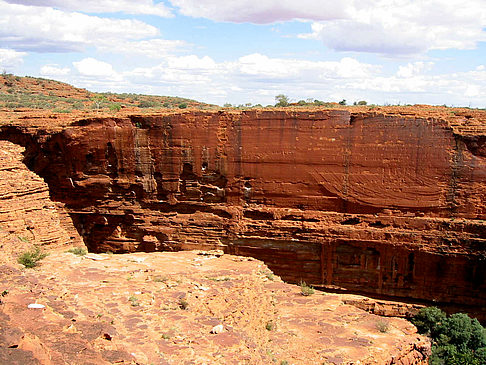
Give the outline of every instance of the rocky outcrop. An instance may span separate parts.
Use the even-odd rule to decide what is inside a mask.
[[[85,119],[56,130],[32,126],[4,127],[0,137],[26,146],[25,163],[47,181],[53,199],[63,203],[90,250],[100,252],[167,251],[204,248],[221,248],[229,253],[258,257],[286,280],[293,282],[305,281],[314,285],[334,289],[342,289],[390,297],[411,298],[481,307],[486,305],[486,270],[484,266],[486,219],[486,161],[484,155],[484,119],[473,131],[462,125],[456,126],[442,119],[367,112],[354,113],[344,110],[201,112],[115,118]]]
[[[24,147],[5,141],[0,141],[0,263],[15,257],[36,245],[46,248],[52,249],[56,248],[65,249],[73,244],[81,245],[83,244],[77,231],[74,227],[70,218],[63,209],[57,209],[55,204],[49,199],[49,189],[44,180],[28,169],[22,162]]]
[[[8,290],[7,294],[0,297],[0,363],[25,365],[36,364],[51,365],[72,364],[266,364],[287,362],[291,364],[371,364],[425,365],[431,344],[408,321],[398,318],[382,318],[341,302],[341,295],[317,292],[310,296],[301,296],[300,287],[284,283],[259,261],[248,258],[202,252],[177,252],[173,253],[136,253],[124,255],[91,254],[81,257],[66,253],[51,253],[37,270],[20,270],[0,264],[0,291]]]

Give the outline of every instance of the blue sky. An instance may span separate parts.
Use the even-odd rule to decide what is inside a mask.
[[[319,0],[241,0],[237,1],[217,0],[0,0],[0,71],[55,79],[94,91],[131,92],[186,97],[217,104],[273,104],[275,95],[285,94],[295,101],[308,98],[329,101],[346,100],[350,103],[361,100],[379,104],[440,104],[486,108],[486,0]]]

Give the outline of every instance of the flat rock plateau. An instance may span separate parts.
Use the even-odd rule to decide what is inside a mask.
[[[124,108],[117,112],[79,110],[66,113],[21,108],[0,110],[0,238],[0,362],[31,364],[100,364],[104,363],[173,364],[236,363],[423,364],[431,347],[405,319],[423,305],[436,304],[449,311],[463,310],[486,321],[486,249],[486,114],[485,110],[422,106],[398,107],[342,106],[247,109],[206,109],[194,104],[185,110]],[[20,254],[35,245],[50,253],[36,269],[26,269],[16,261]],[[304,282],[322,290],[304,297],[297,284]],[[82,258],[65,251],[73,247],[87,247],[90,253]],[[66,97],[58,83],[49,91]],[[28,304],[41,304],[44,308],[28,308]],[[86,93],[74,88],[69,95]]]

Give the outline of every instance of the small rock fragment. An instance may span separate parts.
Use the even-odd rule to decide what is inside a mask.
[[[88,254],[84,256],[84,258],[93,260],[97,261],[106,260],[110,258],[108,257],[104,257],[100,255],[94,254]]]
[[[222,250],[210,250],[206,251],[201,251],[197,252],[198,255],[207,256],[209,256],[220,257],[224,255],[224,251]]]
[[[214,326],[210,332],[210,333],[214,334],[218,334],[224,332],[224,328],[222,324],[220,324],[215,326]]]
[[[206,291],[210,289],[209,287],[204,286],[197,284],[195,284],[195,289],[202,290],[202,291]]]
[[[33,309],[41,309],[45,308],[45,306],[41,304],[35,303],[33,303],[28,305],[28,308]]]

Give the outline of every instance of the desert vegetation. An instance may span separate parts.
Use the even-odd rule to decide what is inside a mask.
[[[481,325],[477,319],[470,318],[467,314],[461,313],[456,313],[449,316],[437,307],[422,308],[417,315],[410,320],[418,328],[419,333],[429,335],[432,341],[432,354],[429,361],[430,365],[477,365],[486,364],[486,329]]]
[[[47,257],[48,253],[44,252],[42,252],[40,248],[36,246],[36,247],[32,248],[32,249],[22,253],[18,258],[18,262],[23,265],[27,268],[33,268],[39,265],[39,262],[46,257]]]
[[[76,248],[69,249],[67,252],[71,253],[77,256],[83,256],[87,254],[87,250],[85,248],[81,247],[74,247]]]
[[[174,108],[184,109],[189,107],[206,108],[212,107],[211,105],[202,103],[186,98],[125,93],[96,93],[74,87],[58,81],[33,77],[20,77],[5,72],[0,75],[0,108],[9,110],[13,110],[25,108],[30,109],[41,109],[50,110],[55,113],[68,113],[81,110],[116,113],[123,108],[141,108],[145,109],[162,108]]]
[[[301,290],[301,294],[304,296],[309,296],[315,293],[315,292],[312,286],[309,285],[304,282],[301,282],[300,285]]]
[[[82,89],[76,88],[68,84],[58,81],[30,76],[22,77],[4,72],[0,74],[0,109],[11,111],[26,109],[43,110],[49,110],[55,113],[71,113],[77,111],[91,111],[115,114],[126,108],[131,109],[136,108],[148,111],[155,109],[184,109],[189,108],[208,109],[217,108],[216,105],[208,104],[185,98],[177,97],[138,94],[134,93],[115,93],[109,92],[97,93]],[[222,107],[236,109],[270,108],[277,107],[283,108],[290,107],[323,107],[327,108],[358,107],[366,106],[370,110],[381,106],[369,103],[365,100],[356,100],[351,103],[344,99],[340,101],[324,101],[312,98],[293,100],[287,95],[278,93],[275,97],[275,103],[267,105],[247,103],[239,104],[225,103]],[[393,104],[386,103],[382,106],[411,106],[413,105]]]

